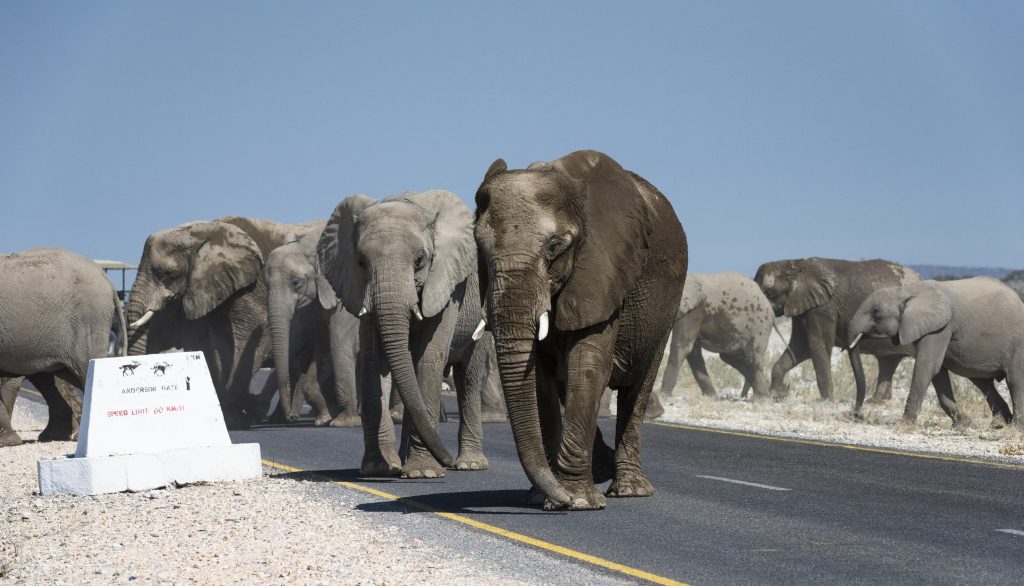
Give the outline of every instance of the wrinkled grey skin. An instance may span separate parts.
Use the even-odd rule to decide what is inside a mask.
[[[244,427],[264,417],[267,398],[251,399],[247,387],[258,368],[269,366],[270,340],[267,331],[267,291],[262,272],[263,261],[271,251],[281,245],[289,234],[303,235],[316,227],[316,223],[288,224],[231,216],[212,221],[194,222],[154,233],[146,241],[127,308],[129,327],[129,354],[149,354],[175,349],[204,351],[227,424],[231,427]],[[136,327],[132,325],[151,311],[155,312],[149,322]],[[276,384],[276,377],[269,377],[268,382]],[[268,386],[264,394],[275,390]]]
[[[74,388],[84,389],[90,359],[107,357],[109,336],[113,327],[124,339],[125,325],[120,302],[112,285],[101,268],[89,259],[66,250],[55,248],[36,248],[13,254],[0,256],[0,376],[2,383],[0,413],[0,446],[22,443],[10,423],[15,398],[23,377],[28,378],[44,397],[49,410],[49,422],[39,437],[40,441],[77,439],[82,402]],[[123,344],[119,354],[124,354]]]
[[[579,151],[549,163],[534,163],[524,170],[508,170],[501,158],[491,165],[476,195],[477,215],[475,234],[480,254],[481,283],[487,294],[487,325],[494,333],[498,364],[519,459],[533,487],[527,500],[550,509],[602,509],[607,501],[594,485],[612,479],[607,496],[651,496],[653,487],[640,468],[640,428],[685,282],[687,263],[686,236],[669,202],[653,185],[600,152]],[[599,402],[606,385],[618,391],[615,452],[604,443],[597,427]],[[548,335],[540,339],[546,319]],[[559,410],[564,403],[564,424]]]
[[[753,388],[755,398],[764,398],[770,394],[766,374],[767,347],[774,319],[772,306],[754,281],[741,273],[728,272],[724,273],[689,273],[687,277],[680,306],[673,325],[669,357],[663,377],[661,393],[666,396],[672,396],[677,380],[682,358],[685,357],[704,396],[716,397],[716,390],[705,367],[701,350],[717,353],[723,361],[739,371],[745,378],[744,397],[749,388]]]
[[[317,376],[305,385],[306,399],[315,411],[315,425],[350,426],[359,425],[356,395],[356,363],[358,352],[358,319],[341,309],[333,289],[323,276],[316,257],[316,246],[325,223],[321,222],[318,227],[301,238],[294,235],[268,255],[264,265],[264,275],[268,291],[269,323],[281,410],[286,421],[298,420],[299,401],[293,402],[292,391],[301,374],[314,367]]]
[[[877,290],[863,302],[849,324],[848,343],[853,343],[859,334],[864,334],[862,344],[872,338],[881,338],[916,347],[916,358],[911,387],[903,417],[909,423],[915,423],[929,383],[934,385],[940,405],[958,428],[971,423],[957,408],[949,377],[950,372],[969,378],[985,395],[994,417],[992,425],[999,426],[1012,420],[1016,428],[1024,428],[1024,421],[1011,416],[1010,409],[995,389],[994,381],[1006,378],[1015,413],[1024,406],[1024,304],[1014,291],[998,280],[987,276],[946,282],[927,281]]]
[[[788,394],[784,382],[785,374],[808,358],[812,360],[821,397],[829,401],[834,397],[831,373],[831,351],[833,346],[844,348],[848,346],[847,325],[865,298],[877,289],[921,281],[917,273],[896,263],[879,259],[862,261],[816,258],[777,261],[761,264],[754,279],[771,303],[776,316],[792,317],[792,332],[787,351],[782,354],[772,369],[770,392],[779,398]],[[860,353],[872,354],[877,358],[879,368],[875,393],[870,402],[886,402],[891,396],[891,380],[899,363],[905,356],[913,356],[914,350],[910,345],[895,346],[890,340],[869,340],[849,352],[856,388],[855,413],[859,414],[867,390]]]
[[[472,234],[472,216],[465,204],[449,191],[433,190],[420,193],[409,193],[375,202],[362,194],[345,199],[336,207],[318,244],[318,257],[325,276],[347,311],[363,315],[360,331],[360,358],[357,379],[360,394],[365,450],[360,469],[363,475],[401,475],[405,477],[442,477],[446,466],[466,470],[485,469],[488,464],[483,452],[480,418],[480,394],[488,363],[486,343],[474,343],[470,337],[481,315],[480,293],[475,272],[476,254]],[[460,406],[459,456],[453,461],[437,434],[442,376],[447,365],[452,365]],[[393,427],[379,380],[390,369],[392,387],[404,402],[402,456],[396,450]]]

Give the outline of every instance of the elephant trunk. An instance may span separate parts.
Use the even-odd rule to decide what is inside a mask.
[[[402,274],[407,271],[393,270],[377,270],[376,278],[387,274],[390,279],[374,278],[374,314],[377,320],[378,329],[385,356],[391,369],[392,389],[396,388],[415,429],[431,454],[445,467],[453,466],[453,459],[443,445],[435,428],[436,416],[432,416],[427,408],[416,376],[409,344],[411,305],[407,300],[411,297],[415,304],[416,294],[408,294],[411,284],[403,285],[390,274]]]
[[[496,354],[506,405],[519,459],[526,475],[534,486],[560,506],[568,505],[571,498],[555,477],[548,463],[544,448],[537,400],[536,343],[538,328],[536,312],[532,303],[522,303],[539,297],[534,289],[523,285],[537,280],[527,271],[509,273],[499,273],[493,276],[490,302],[492,319],[491,329],[494,336]]]
[[[290,346],[291,324],[295,311],[294,304],[290,305],[280,299],[275,295],[271,295],[272,300],[269,306],[269,318],[268,323],[271,336],[274,370],[277,377],[280,407],[286,419],[291,420],[296,419],[297,415],[294,411],[292,401]]]
[[[128,349],[128,355],[141,355],[147,353],[149,326],[148,320],[140,325],[136,325],[149,310],[149,298],[153,288],[141,271],[135,281],[132,288],[126,310],[126,321],[129,325],[127,329]]]

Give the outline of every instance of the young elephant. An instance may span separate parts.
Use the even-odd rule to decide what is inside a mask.
[[[314,367],[316,379],[305,384],[306,399],[314,408],[316,425],[351,426],[360,424],[357,407],[355,374],[358,351],[358,319],[339,307],[335,292],[323,276],[316,255],[316,246],[326,222],[321,222],[318,228],[300,238],[294,234],[268,255],[263,269],[268,291],[269,324],[281,411],[287,421],[298,419],[297,405],[293,405],[292,391],[301,374]],[[323,390],[328,390],[328,401],[324,396]]]
[[[669,356],[661,387],[661,395],[672,396],[677,381],[682,357],[686,359],[704,396],[716,396],[716,391],[704,364],[702,349],[718,353],[723,361],[739,371],[745,378],[743,397],[752,386],[755,398],[767,397],[769,393],[768,381],[765,372],[766,351],[774,318],[773,308],[755,282],[740,273],[729,272],[708,274],[691,273],[687,276],[679,309],[673,325]]]
[[[448,191],[434,190],[386,198],[378,202],[360,194],[344,199],[335,209],[319,241],[318,256],[326,278],[348,312],[363,318],[360,327],[360,364],[357,375],[366,450],[359,470],[366,475],[391,475],[400,473],[403,477],[444,477],[444,466],[464,470],[487,469],[488,463],[483,453],[480,414],[481,381],[473,374],[486,373],[487,347],[472,340],[473,329],[480,317],[481,302],[476,272],[476,252],[472,235],[472,216],[467,206],[456,196]],[[453,367],[460,408],[459,455],[454,462],[441,442],[436,429],[440,408],[440,388],[444,371],[449,364]],[[404,404],[403,444],[404,464],[396,450],[394,432],[379,380],[388,369]]]
[[[669,202],[653,185],[597,151],[578,151],[549,163],[534,163],[524,170],[507,170],[504,160],[493,162],[476,194],[477,211],[476,238],[480,253],[480,275],[487,294],[487,324],[494,333],[498,363],[519,459],[532,484],[531,503],[543,500],[545,508],[602,509],[606,499],[593,485],[613,477],[607,496],[651,496],[654,487],[640,469],[640,428],[684,284],[687,265],[686,236]],[[616,439],[613,460],[597,429],[599,402],[606,385],[618,391]],[[564,428],[560,411],[560,398],[564,403]]]
[[[855,311],[869,294],[880,288],[916,282],[921,278],[913,271],[896,263],[879,259],[855,262],[821,258],[769,261],[758,268],[755,280],[772,304],[776,316],[785,315],[792,318],[792,333],[787,351],[782,354],[772,369],[770,390],[773,395],[784,396],[788,393],[783,382],[787,372],[808,358],[812,359],[821,398],[832,400],[831,353],[833,346],[845,348],[848,342],[846,328]],[[913,355],[913,348],[907,345],[897,346],[886,340],[871,340],[850,352],[849,357],[855,378],[856,390],[855,412],[859,412],[867,390],[860,356],[861,352],[877,356],[879,368],[874,401],[884,401],[890,399],[892,377],[902,358]]]
[[[36,248],[0,257],[0,377],[3,381],[0,427],[0,445],[16,445],[22,441],[10,426],[10,411],[22,377],[28,378],[44,397],[49,410],[49,422],[39,437],[39,441],[76,439],[81,411],[81,401],[73,387],[84,389],[90,359],[107,357],[109,336],[114,327],[122,340],[126,340],[124,316],[114,288],[100,267],[89,259],[66,250],[55,248]],[[119,353],[124,354],[123,344]]]
[[[998,280],[987,276],[946,282],[926,281],[898,287],[883,288],[870,295],[860,306],[849,325],[850,346],[856,346],[862,337],[891,339],[896,343],[916,346],[916,359],[911,386],[903,417],[909,423],[915,423],[929,383],[934,385],[940,405],[958,428],[969,425],[969,420],[957,408],[949,377],[949,371],[968,378],[985,394],[993,415],[1007,422],[1013,420],[1016,427],[1024,427],[1022,418],[1012,418],[1009,408],[994,387],[994,381],[1006,377],[1015,413],[1024,406],[1024,304],[1014,291]]]

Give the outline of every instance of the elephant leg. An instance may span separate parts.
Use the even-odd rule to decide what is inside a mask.
[[[959,410],[952,387],[948,370],[942,367],[932,380],[940,406],[943,410],[952,420],[954,429],[964,429],[970,426],[972,420]]]
[[[312,407],[314,416],[314,425],[321,426],[328,424],[333,418],[323,393],[323,389],[328,387],[331,372],[322,373],[317,360],[312,360],[300,383],[302,391],[301,396]],[[302,406],[300,402],[292,412],[298,413]]]
[[[594,488],[592,449],[596,438],[597,418],[601,396],[609,381],[612,365],[612,351],[618,327],[614,324],[600,332],[585,335],[572,346],[566,358],[567,364],[564,429],[557,459],[556,475],[571,497],[570,509],[601,509],[605,507],[605,496]]]
[[[379,352],[376,329],[371,320],[364,320],[360,325],[360,347],[357,376],[362,408],[360,414],[363,429],[364,445],[364,453],[360,467],[360,474],[366,476],[397,476],[401,469],[401,461],[396,450],[396,442],[393,424],[388,409],[388,396],[383,393],[381,382],[384,360]]]
[[[11,419],[13,415],[13,406],[16,399],[16,395],[21,385],[23,379],[20,377],[4,378],[0,382],[0,415],[0,447],[19,445],[22,443],[22,439],[15,431],[12,424]]]
[[[401,423],[404,419],[404,405],[398,392],[394,392],[390,394],[389,409],[389,413],[391,418],[394,423]]]
[[[49,416],[47,424],[39,436],[39,441],[73,441],[77,439],[78,421],[81,411],[81,402],[76,395],[72,385],[64,378],[59,378],[57,373],[39,373],[28,377],[31,382],[39,390],[47,404]],[[65,373],[65,377],[70,377],[70,373]]]
[[[1007,375],[1007,382],[1012,402],[1014,415],[1018,414],[1024,407],[1024,351],[1018,348],[1018,356],[1015,366],[1008,370]],[[1018,417],[1014,416],[1012,420],[1013,426],[1019,431],[1024,429],[1024,417]]]
[[[929,385],[942,368],[942,364],[951,335],[947,327],[947,331],[926,335],[917,342],[916,346],[917,350],[911,386],[903,416],[904,422],[911,424],[916,422],[925,395]]]
[[[354,323],[344,310],[340,308],[329,317],[329,334],[328,353],[330,361],[330,377],[323,388],[333,388],[333,399],[338,412],[328,424],[332,427],[352,427],[360,425],[357,378],[359,346],[358,322]],[[323,348],[319,348],[322,361]],[[327,367],[320,370],[327,371]],[[391,396],[397,396],[396,392]]]
[[[978,378],[972,378],[971,381],[984,395],[989,406],[993,418],[991,424],[993,428],[1001,428],[1010,423],[1013,418],[1009,407],[1005,401],[1000,395],[996,389],[992,379]]]
[[[494,347],[493,336],[487,331],[474,345],[481,346],[486,358],[485,369],[482,380],[483,386],[481,394],[481,419],[483,423],[502,422],[506,420],[506,409],[500,382],[500,375],[498,369]]]
[[[669,343],[669,355],[665,370],[662,377],[660,392],[663,396],[668,397],[673,395],[677,382],[683,359],[689,355],[699,334],[700,326],[704,313],[695,311],[682,317],[674,322]]]
[[[823,318],[811,321],[808,325],[808,338],[810,355],[814,367],[818,389],[822,399],[830,401],[834,398],[832,377],[831,352],[835,338],[835,323]]]
[[[414,426],[407,412],[403,420],[402,431],[403,439],[400,454],[404,457],[401,478],[440,478],[446,475],[444,468],[430,452],[414,430]],[[431,346],[425,349],[418,363],[417,381],[431,420],[435,429],[439,420],[440,404],[440,391],[447,354]]]
[[[606,388],[602,395],[599,408],[599,418],[607,418],[611,416],[610,409],[611,398],[613,390],[609,388]]]
[[[878,375],[875,390],[871,398],[866,401],[869,403],[886,403],[891,399],[892,391],[892,380],[896,370],[903,357],[899,356],[877,356],[878,368]]]
[[[748,371],[747,382],[753,390],[753,400],[765,399],[770,396],[769,385],[769,381],[765,373],[765,348],[747,353],[742,359],[744,366]]]
[[[772,396],[782,398],[788,396],[789,392],[785,384],[785,377],[788,372],[811,357],[807,336],[807,331],[802,319],[793,318],[792,323],[792,332],[788,347],[783,352],[772,368],[770,386],[770,392]]]
[[[652,484],[642,471],[640,453],[641,440],[640,433],[647,401],[652,391],[663,354],[658,351],[653,357],[643,379],[637,384],[632,385],[627,389],[619,389],[616,431],[615,462],[615,477],[605,493],[611,497],[641,497],[653,495],[654,489]],[[656,347],[664,347],[664,339]]]
[[[745,398],[747,389],[753,388],[754,392],[754,398],[759,399],[767,396],[767,381],[762,371],[746,356],[742,354],[721,354],[720,357],[725,363],[734,368],[744,376],[744,389],[740,396]]]
[[[707,371],[703,356],[702,349],[696,346],[686,355],[686,359],[693,373],[695,379],[703,395],[707,397],[717,397],[717,392],[711,379]]]
[[[487,357],[481,348],[474,346],[466,363],[460,362],[453,365],[454,381],[460,416],[458,436],[459,452],[454,464],[455,470],[485,470],[490,465],[483,452],[483,433],[481,419],[481,395],[487,368]]]

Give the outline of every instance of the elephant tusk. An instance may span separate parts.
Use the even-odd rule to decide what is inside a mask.
[[[854,340],[850,343],[849,348],[850,350],[854,349],[859,342],[863,336],[863,333],[858,333]]]
[[[472,337],[472,341],[477,341],[483,334],[485,330],[487,323],[485,318],[482,318],[473,332]]]
[[[418,321],[422,321],[423,320],[423,316],[418,306],[414,305],[412,308],[412,312]]]
[[[362,317],[366,315],[368,312],[367,308],[364,305],[359,312],[358,315],[358,317]]]
[[[538,322],[537,341],[543,341],[547,337],[549,324],[548,321],[548,312],[546,311],[538,318]]]
[[[146,324],[156,313],[152,310],[148,310],[140,319],[130,324],[129,328],[136,329]]]

